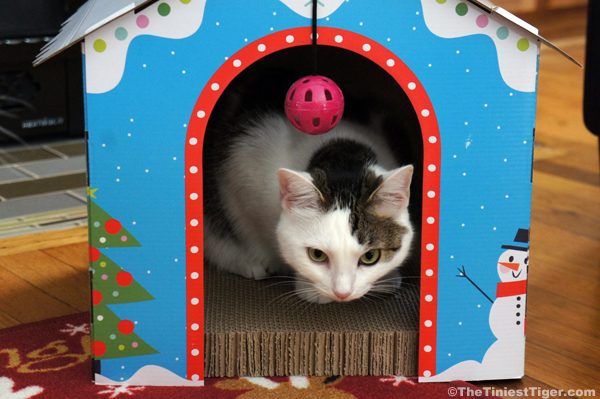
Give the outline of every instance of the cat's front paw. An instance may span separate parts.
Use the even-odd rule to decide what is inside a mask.
[[[270,277],[271,274],[269,273],[268,268],[261,264],[250,264],[241,270],[242,276],[251,279],[258,280],[262,280]]]

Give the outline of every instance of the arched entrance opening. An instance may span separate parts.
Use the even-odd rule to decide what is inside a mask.
[[[419,375],[435,375],[435,361],[437,285],[441,142],[435,113],[426,91],[414,74],[396,55],[377,42],[353,32],[332,28],[319,28],[320,58],[319,73],[332,77],[345,91],[348,98],[357,97],[358,101],[349,101],[345,117],[359,120],[373,116],[367,111],[382,107],[382,123],[389,136],[394,151],[403,163],[415,163],[416,173],[413,185],[412,218],[420,234],[420,242],[416,243],[420,278]],[[298,28],[274,33],[249,44],[227,60],[204,87],[197,101],[188,125],[185,154],[186,219],[187,333],[187,378],[194,380],[204,378],[204,278],[203,227],[203,148],[211,117],[223,104],[220,100],[224,92],[232,85],[240,84],[241,77],[255,75],[260,80],[266,69],[260,70],[258,65],[268,59],[268,66],[280,71],[283,65],[297,66],[291,73],[306,74],[307,70],[302,64],[310,65],[311,61],[306,59],[310,37],[310,28]],[[375,67],[384,72],[374,77],[359,72],[364,68]],[[256,105],[261,103],[266,92],[254,89]],[[273,91],[284,90],[277,85],[278,77],[274,74],[271,81]],[[418,137],[394,133],[417,129]],[[398,110],[404,112],[405,120],[394,117]],[[252,93],[252,78],[245,81]],[[347,68],[348,64],[359,65],[358,69]],[[292,81],[287,74],[285,80],[288,86]]]

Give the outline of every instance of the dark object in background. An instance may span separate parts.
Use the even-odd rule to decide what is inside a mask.
[[[588,26],[587,41],[584,98],[584,118],[587,128],[595,135],[600,135],[600,1],[594,0],[589,2],[588,9]]]
[[[82,137],[84,129],[83,123],[82,74],[81,56],[79,48],[72,49],[56,59],[35,68],[31,64],[41,48],[50,38],[58,33],[61,23],[73,13],[84,2],[80,0],[30,0],[24,1],[0,0],[0,90],[0,145],[21,144],[37,140],[49,140]]]

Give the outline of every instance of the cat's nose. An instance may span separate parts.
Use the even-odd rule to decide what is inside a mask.
[[[335,296],[341,300],[343,300],[347,298],[351,295],[351,291],[340,291],[334,290],[334,292]]]

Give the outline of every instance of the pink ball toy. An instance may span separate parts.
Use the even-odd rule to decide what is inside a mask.
[[[344,110],[344,97],[342,92],[335,82],[324,76],[313,75],[301,78],[292,85],[286,94],[285,107],[286,116],[297,129],[305,133],[313,135],[323,134],[334,128],[341,120]]]

